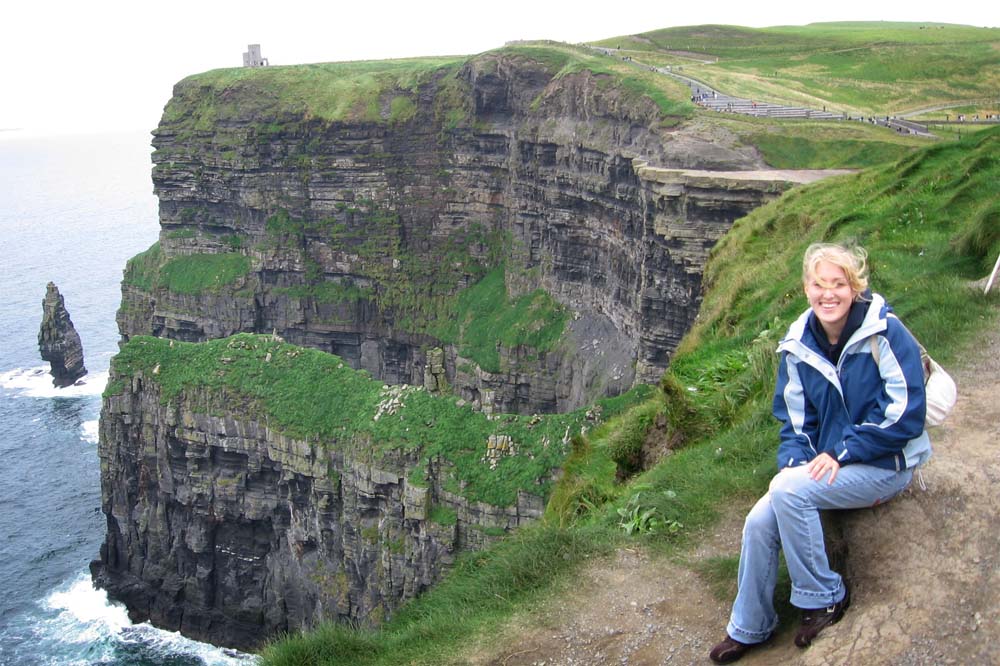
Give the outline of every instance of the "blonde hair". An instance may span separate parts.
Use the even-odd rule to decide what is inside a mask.
[[[861,246],[846,247],[842,245],[829,243],[814,243],[807,248],[803,261],[803,283],[807,285],[816,270],[819,263],[826,262],[838,267],[844,271],[851,289],[859,296],[868,288],[868,279],[867,252]]]

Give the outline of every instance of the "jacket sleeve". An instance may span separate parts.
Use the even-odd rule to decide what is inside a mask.
[[[869,461],[900,452],[909,441],[920,436],[924,430],[926,406],[923,367],[919,345],[898,319],[889,318],[885,335],[876,337],[879,349],[878,371],[882,381],[880,394],[875,399],[872,407],[861,421],[844,427],[842,440],[836,447],[837,458],[843,464]]]
[[[780,441],[777,456],[777,465],[779,469],[805,464],[817,455],[815,445],[817,440],[818,426],[818,413],[806,396],[796,362],[787,352],[782,352],[779,363],[777,379],[773,401],[773,415],[781,422]]]

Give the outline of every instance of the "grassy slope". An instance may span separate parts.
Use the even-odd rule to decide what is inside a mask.
[[[287,117],[313,118],[331,121],[375,122],[383,119],[380,98],[387,91],[414,91],[429,77],[444,71],[453,71],[465,61],[466,57],[454,57],[316,64],[259,68],[233,68],[214,70],[189,77],[177,84],[172,98],[165,109],[161,125],[181,124],[199,130],[212,131],[220,120],[239,118],[280,120]]]
[[[334,664],[447,663],[514,608],[525,606],[588,555],[611,548],[622,539],[617,509],[638,506],[664,525],[680,526],[679,534],[665,528],[643,539],[669,549],[684,543],[689,533],[711,522],[719,506],[735,496],[759,493],[774,470],[776,424],[769,415],[777,339],[805,305],[800,286],[800,261],[806,244],[820,239],[862,243],[871,251],[873,287],[884,294],[918,337],[945,365],[975,333],[994,320],[996,293],[986,297],[966,284],[986,274],[1000,250],[1000,211],[996,199],[1000,162],[1000,129],[960,142],[927,148],[894,164],[800,188],[741,220],[711,255],[702,315],[678,352],[663,384],[673,398],[665,410],[671,423],[684,430],[694,442],[628,484],[616,484],[608,444],[635,414],[649,414],[649,402],[606,425],[576,445],[558,489],[559,513],[485,553],[467,556],[442,585],[409,605],[377,633],[332,627],[273,645],[265,654],[265,664]],[[501,601],[490,592],[505,590]]]
[[[963,100],[982,100],[977,109],[996,111],[1000,72],[999,29],[939,24],[873,22],[869,23],[823,23],[804,26],[754,29],[731,26],[703,26],[665,29],[634,36],[604,40],[599,44],[641,51],[637,58],[656,58],[673,51],[693,52],[718,61],[706,65],[688,57],[669,64],[682,64],[685,72],[731,94],[770,101],[826,107],[852,114],[893,114],[912,109]]]
[[[178,83],[162,117],[161,126],[184,130],[212,131],[221,122],[238,119],[271,122],[314,119],[330,122],[402,122],[413,116],[419,90],[433,79],[441,84],[435,101],[438,117],[451,124],[468,120],[467,97],[457,76],[461,68],[473,58],[501,54],[533,61],[555,79],[585,70],[602,77],[606,85],[616,87],[636,99],[645,96],[657,103],[665,120],[690,116],[694,107],[687,101],[683,86],[676,81],[636,69],[613,59],[601,57],[588,49],[564,44],[546,42],[513,46],[479,55],[397,60],[313,64],[275,67],[218,69],[191,76]]]

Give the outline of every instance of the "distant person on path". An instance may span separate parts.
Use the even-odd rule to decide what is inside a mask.
[[[810,306],[791,326],[778,347],[780,359],[772,411],[782,424],[777,459],[779,472],[771,480],[768,492],[753,506],[745,521],[738,573],[738,590],[724,639],[710,651],[710,659],[721,664],[737,661],[750,649],[769,640],[779,621],[772,602],[778,573],[779,552],[783,550],[792,585],[791,603],[802,610],[802,621],[793,641],[800,648],[808,647],[823,629],[839,621],[850,604],[850,590],[841,575],[831,570],[826,553],[819,510],[868,508],[893,498],[910,484],[914,469],[930,456],[930,441],[924,429],[925,401],[922,360],[917,342],[897,318],[888,316],[889,308],[883,297],[867,290],[867,255],[863,249],[816,243],[807,249],[803,263],[804,291]],[[880,347],[879,363],[871,353],[872,336]]]

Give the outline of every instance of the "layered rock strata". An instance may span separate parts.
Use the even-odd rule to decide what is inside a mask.
[[[430,77],[415,91],[391,90],[383,97],[412,99],[415,111],[405,122],[332,122],[279,115],[262,119],[237,108],[207,131],[197,130],[200,95],[240,97],[240,90],[198,89],[197,80],[180,84],[154,139],[154,187],[160,201],[161,261],[235,253],[249,258],[248,270],[221,288],[188,293],[126,280],[118,324],[124,337],[145,333],[195,342],[239,332],[277,332],[289,341],[328,351],[390,383],[422,383],[428,364],[438,364],[451,391],[475,403],[491,395],[493,410],[522,413],[566,411],[658,378],[698,310],[701,272],[708,250],[739,216],[780,194],[790,182],[643,173],[645,162],[671,168],[736,169],[762,166],[753,149],[677,129],[663,129],[660,111],[646,98],[627,98],[588,71],[556,78],[537,61],[500,52],[471,59],[457,75]],[[499,263],[505,267],[507,293],[513,298],[541,289],[572,313],[560,344],[541,349],[497,342],[498,365],[489,367],[463,354],[463,345],[440,337],[432,322],[450,316],[437,307]],[[453,104],[467,116],[454,126],[441,121],[441,98],[457,86],[464,98]],[[442,361],[427,358],[431,347],[444,350]]]
[[[403,453],[385,455],[374,463],[370,451],[355,450],[333,441],[309,442],[282,435],[237,407],[241,403],[218,391],[192,391],[165,403],[155,377],[140,375],[126,378],[122,392],[105,398],[100,427],[103,509],[108,518],[108,533],[92,569],[96,583],[128,607],[131,618],[217,644],[248,649],[279,633],[306,629],[324,621],[350,621],[373,624],[388,616],[399,604],[436,582],[460,550],[481,547],[496,535],[539,517],[544,509],[542,498],[521,492],[513,506],[498,507],[466,499],[442,487],[443,463],[432,463],[416,484],[409,473],[419,462]],[[432,507],[451,520],[432,520]],[[113,372],[112,383],[124,379]]]
[[[49,282],[46,287],[46,294],[42,303],[43,315],[38,336],[38,342],[41,358],[50,363],[50,372],[53,377],[53,385],[61,388],[71,385],[87,374],[85,366],[81,339],[73,324],[65,305],[64,299],[54,282]]]
[[[710,249],[737,219],[797,182],[791,175],[736,177],[711,171],[761,168],[754,149],[666,120],[650,99],[628,94],[588,70],[562,75],[523,55],[498,51],[384,92],[372,106],[379,118],[346,122],[282,110],[252,72],[227,87],[196,78],[179,84],[156,133],[153,177],[162,228],[159,244],[128,264],[117,323],[125,340],[142,333],[196,343],[241,332],[271,333],[295,344],[330,352],[389,384],[418,384],[472,403],[487,414],[568,411],[659,377],[699,308],[702,270]],[[458,551],[541,515],[544,498],[522,493],[512,507],[474,503],[445,488],[432,464],[426,486],[411,483],[412,459],[394,458],[281,436],[239,399],[201,391],[164,403],[154,376],[141,374],[121,379],[128,387],[105,398],[101,424],[102,497],[109,530],[93,575],[113,598],[125,601],[133,617],[216,643],[251,648],[266,636],[336,618],[374,623],[439,578]],[[504,299],[543,308],[555,303],[566,320],[557,340],[530,342],[543,322],[522,315],[523,342],[471,343],[460,300],[502,267]],[[518,451],[518,443],[499,435],[488,439],[482,464],[493,470]],[[450,526],[428,519],[432,503],[457,517]]]

